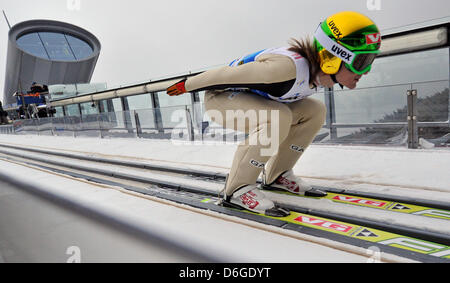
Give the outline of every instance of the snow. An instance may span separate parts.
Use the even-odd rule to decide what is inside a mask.
[[[2,162],[0,164],[0,172],[14,174],[19,170],[46,184],[52,184],[48,189],[61,194],[67,195],[81,202],[99,205],[109,212],[126,217],[129,221],[166,231],[168,235],[178,235],[181,229],[186,240],[194,245],[206,246],[226,258],[241,261],[270,262],[366,262],[368,257],[362,256],[314,243],[310,241],[279,234],[186,210],[123,193],[117,190],[108,190],[62,177],[48,174],[25,167]],[[295,174],[301,176],[314,185],[340,187],[354,190],[376,192],[450,202],[450,150],[443,148],[436,148],[413,150],[397,147],[312,145],[304,154],[294,169]],[[43,136],[0,135],[0,143],[26,146],[120,159],[226,173],[230,167],[237,144],[228,144],[186,143],[163,140],[82,138]],[[398,223],[431,231],[437,231],[450,234],[450,228],[444,220],[434,219],[423,221],[422,217],[396,214],[357,207],[331,203],[322,201],[303,199],[300,204],[310,208],[325,208],[329,211],[350,215],[357,215],[369,219],[378,219],[391,223]],[[208,184],[179,177],[171,177],[171,181],[176,181],[203,186],[213,191],[220,190],[221,184]],[[152,178],[158,178],[157,174],[133,171],[134,174]],[[121,173],[130,173],[127,169],[117,168]],[[94,167],[108,169],[105,165],[98,164]],[[344,250],[348,249],[347,245],[337,244],[339,248],[345,246]],[[273,194],[274,199],[282,196]],[[261,245],[265,249],[257,249]]]
[[[270,198],[280,203],[285,203],[299,206],[311,209],[319,209],[323,211],[349,216],[357,215],[361,218],[416,228],[423,230],[450,234],[450,227],[447,220],[435,219],[431,219],[427,217],[407,214],[394,214],[390,211],[376,210],[355,206],[349,206],[346,204],[335,203],[329,200],[323,199],[293,198],[288,196],[270,192],[264,192]],[[187,177],[175,175],[170,175],[171,182],[200,187],[215,193],[219,193],[223,187],[223,183],[197,180]],[[116,165],[113,170],[116,173],[134,175],[147,178],[167,180],[168,176],[160,173],[150,172],[144,170],[125,168]],[[84,164],[83,161],[75,161],[69,158],[45,156],[46,160],[64,162],[85,167],[110,171],[112,170],[110,166],[102,163]],[[26,153],[30,157],[43,157],[38,154],[32,153]],[[8,149],[9,152],[23,153],[21,151],[13,149]]]
[[[407,189],[418,189],[424,198],[432,197],[436,191],[450,193],[450,150],[445,148],[425,149],[414,150],[398,147],[345,146],[323,145],[312,145],[304,154],[294,169],[295,174],[325,183],[329,181],[347,184],[374,184],[397,187]],[[120,158],[195,168],[212,171],[211,170],[228,173],[237,144],[205,143],[187,143],[162,140],[134,139],[107,139],[40,136],[0,135],[0,142],[39,147],[59,149],[64,149],[69,151],[103,155]]]
[[[109,214],[158,232],[168,238],[177,239],[182,238],[184,243],[192,247],[212,252],[225,261],[232,262],[345,262],[365,262],[368,258],[313,243],[251,227],[222,219],[211,217],[198,212],[164,204],[122,193],[117,190],[106,189],[67,178],[48,174],[42,171],[38,171],[16,164],[0,161],[1,173],[14,174],[19,171],[23,175],[32,176],[28,182],[46,184],[45,188],[50,192],[68,197],[83,204],[107,211]],[[296,234],[292,232],[285,235]]]

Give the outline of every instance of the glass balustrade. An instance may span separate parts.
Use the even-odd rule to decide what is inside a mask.
[[[408,132],[412,129],[417,131],[418,138],[422,138],[433,143],[437,146],[450,146],[449,109],[449,80],[440,80],[409,84],[373,86],[351,90],[336,89],[332,92],[321,91],[311,97],[326,103],[328,109],[327,120],[315,139],[313,143],[332,144],[359,144],[406,145],[408,141]],[[0,134],[32,134],[43,135],[101,137],[127,137],[155,139],[169,139],[187,141],[205,141],[231,143],[240,142],[246,138],[246,134],[227,129],[212,121],[205,111],[204,93],[198,93],[199,102],[193,102],[189,94],[170,103],[158,92],[160,107],[152,108],[153,104],[150,93],[128,98],[127,105],[134,110],[116,111],[123,107],[121,100],[117,98],[109,102],[103,101],[69,105],[57,108],[55,118],[37,118],[26,120],[17,120],[11,125],[0,126]],[[408,91],[416,90],[417,96],[414,106],[417,124],[416,128],[408,128],[409,112]],[[113,112],[103,112],[106,110],[116,110]]]

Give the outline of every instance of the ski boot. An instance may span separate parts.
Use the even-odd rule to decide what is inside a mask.
[[[253,185],[247,185],[242,187],[238,189],[230,196],[224,195],[221,204],[225,206],[248,210],[257,213],[264,214],[268,216],[277,217],[285,217],[290,215],[290,211],[287,209],[278,206],[271,200],[266,197],[263,192],[260,192],[259,185],[255,184]]]
[[[314,188],[299,177],[295,175],[292,170],[288,170],[277,178],[272,184],[265,184],[262,186],[266,189],[281,189],[295,194],[313,197],[326,197],[327,193],[319,189]]]

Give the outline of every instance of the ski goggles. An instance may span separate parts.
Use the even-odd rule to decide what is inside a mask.
[[[314,35],[316,39],[329,53],[345,62],[347,68],[354,73],[360,75],[369,72],[374,61],[379,52],[378,50],[364,51],[352,51],[328,37],[322,29],[320,25]]]

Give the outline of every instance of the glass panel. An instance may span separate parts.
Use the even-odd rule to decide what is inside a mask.
[[[407,117],[406,96],[407,90],[410,89],[410,85],[403,85],[399,86],[395,86],[372,88],[349,90],[335,90],[335,110],[337,123],[368,123],[406,122]]]
[[[127,97],[129,108],[131,110],[144,109],[148,109],[152,108],[151,98],[150,94],[147,93],[147,94],[132,96]]]
[[[17,39],[17,43],[20,48],[24,51],[38,57],[46,59],[50,59],[47,54],[37,33],[32,33],[24,35]]]
[[[37,120],[39,131],[39,135],[52,135],[53,124],[52,123],[52,118],[44,117],[46,118],[41,118]]]
[[[370,73],[362,78],[358,84],[358,88],[360,88],[383,85],[404,84],[416,82],[443,80],[448,80],[449,76],[449,48],[445,48],[434,50],[417,52],[408,54],[386,57],[382,57],[375,60]]]
[[[330,130],[327,128],[321,128],[315,137],[313,141],[313,143],[326,143],[330,141]]]
[[[422,147],[427,146],[450,146],[450,128],[448,124],[449,116],[450,97],[449,96],[449,81],[440,81],[436,82],[413,84],[412,88],[417,90],[418,97],[417,98],[417,102],[418,122],[445,122],[446,126],[419,127],[418,131],[419,137],[424,139],[427,141],[422,141],[421,145]]]
[[[384,127],[380,127],[374,128],[370,127],[352,128],[338,128],[336,131],[337,137],[333,139],[326,138],[320,143],[332,143],[355,144],[382,144],[401,145],[405,145],[407,142],[407,126]]]
[[[88,93],[93,93],[102,91],[107,89],[106,83],[92,83],[90,84],[60,84],[52,85],[48,86],[50,94],[52,99],[58,99],[76,96]]]
[[[447,127],[419,127],[419,137],[420,139],[424,139],[427,141],[422,141],[421,145],[422,147],[427,146],[440,146],[449,147],[450,145],[450,127],[446,126]]]
[[[180,128],[186,127],[186,107],[184,106],[174,106],[170,107],[165,107],[160,109],[161,120],[162,122],[163,128],[175,128],[182,127]]]
[[[80,124],[80,128],[78,134],[77,132],[77,136],[81,136],[96,137],[100,135],[100,123],[97,114],[92,114],[90,115],[83,115],[82,121]]]
[[[79,107],[78,109],[78,104],[74,104],[65,106],[66,108],[66,116],[80,116]]]
[[[437,81],[439,82],[434,82],[415,84],[412,85],[412,89],[417,89],[417,100],[418,122],[444,122],[448,121],[449,117],[449,81]]]
[[[83,116],[85,115],[98,114],[98,110],[96,104],[92,102],[86,102],[88,103],[84,103],[80,104],[81,112]]]
[[[143,109],[139,110],[135,110],[139,118],[141,129],[144,133],[149,132],[153,132],[156,130],[156,126],[155,119],[156,118],[155,111],[154,109]]]
[[[81,60],[86,58],[92,55],[93,54],[93,50],[90,45],[86,42],[80,39],[70,35],[66,35],[66,38],[72,49],[73,53],[74,53],[77,60]]]
[[[103,113],[98,116],[99,123],[101,127],[102,131],[102,136],[105,137],[109,136],[109,137],[113,136],[118,137],[135,137],[136,135],[135,131],[136,127],[134,116],[128,110],[123,112],[115,112]]]
[[[112,99],[112,100],[114,111],[112,112],[117,112],[122,111],[122,104],[120,98],[116,98]]]
[[[55,60],[68,61],[72,61],[76,60],[64,35],[60,33],[46,32],[40,32],[39,34],[50,57],[50,59]]]
[[[56,113],[55,112],[55,117],[63,117],[64,115],[63,111],[63,107],[55,107]]]
[[[198,93],[200,102],[203,103],[204,103],[205,91],[202,91]]]
[[[86,84],[76,84],[77,95],[82,95],[82,94],[98,92],[108,89],[106,83],[88,83]]]
[[[168,96],[166,92],[164,90],[163,92],[159,92],[157,93],[159,101],[160,107],[178,106],[183,105],[187,105],[191,104],[191,95],[190,93],[186,93],[182,95],[178,96]]]
[[[188,125],[189,121],[187,117],[192,112],[192,108],[181,105],[177,106],[165,107],[160,109],[160,115],[162,123],[162,126],[166,132],[170,133],[170,139],[183,140],[189,140]]]
[[[57,137],[58,136],[66,135],[65,130],[64,117],[54,117],[52,120],[52,121],[54,128],[54,133]]]
[[[99,102],[101,104],[99,105],[101,110],[103,113],[108,112],[109,112],[108,109],[108,102],[107,100],[103,100]]]
[[[52,85],[48,86],[50,95],[52,100],[76,96],[77,93],[77,89],[75,84],[67,84],[65,85],[59,84],[57,85]]]
[[[65,61],[70,61],[81,60],[87,58],[93,54],[93,50],[88,43],[76,37],[62,33],[48,32],[42,32],[36,33],[26,34],[17,39],[17,43],[20,48],[25,51],[38,57],[47,59]]]

